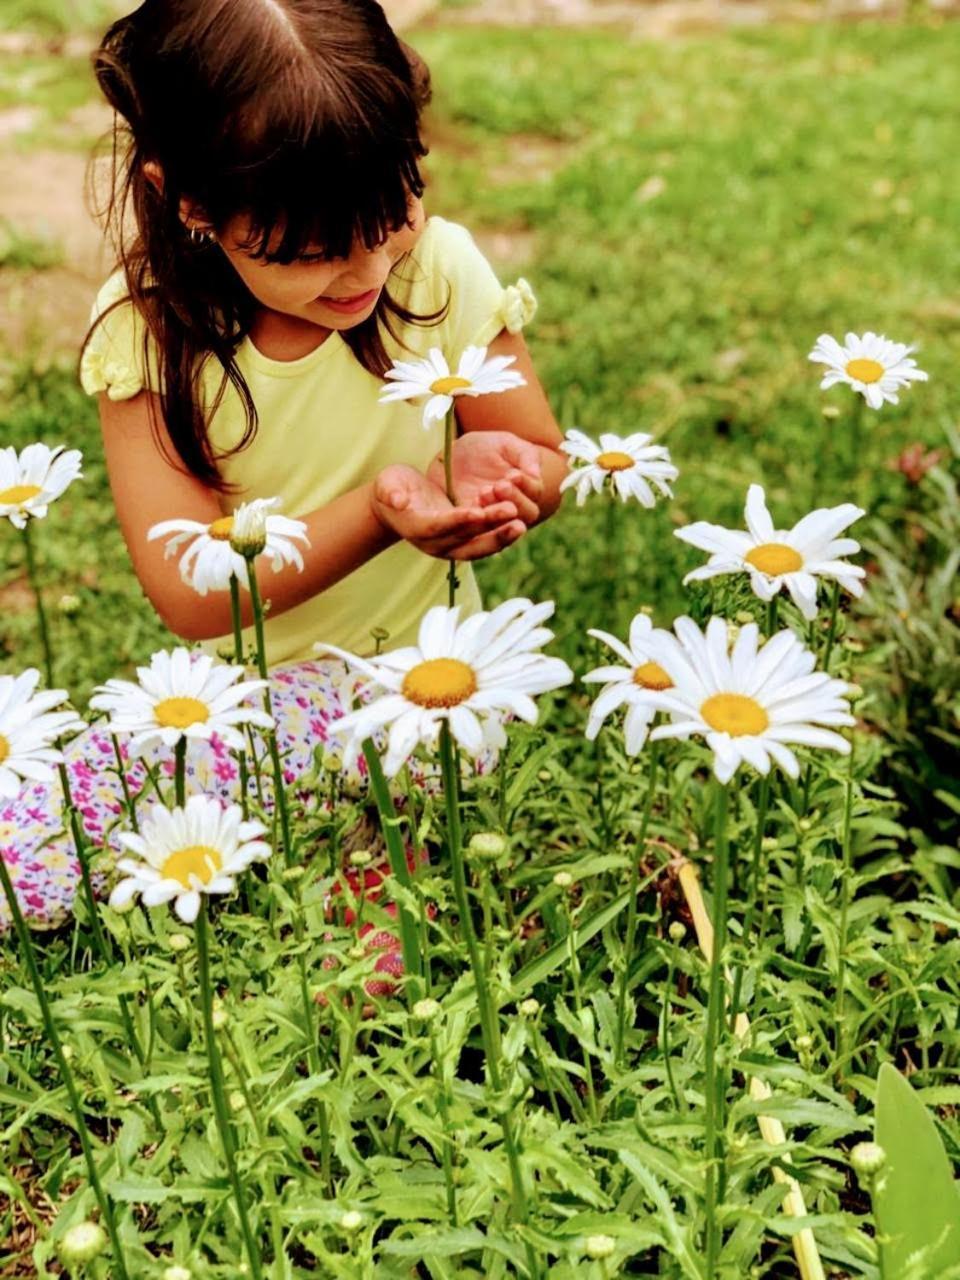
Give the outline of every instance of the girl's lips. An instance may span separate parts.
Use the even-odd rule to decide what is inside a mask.
[[[380,291],[375,289],[362,294],[346,298],[334,298],[321,296],[317,299],[323,306],[340,313],[352,313],[362,311],[375,301]]]

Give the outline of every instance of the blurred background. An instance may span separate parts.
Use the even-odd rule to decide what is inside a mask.
[[[681,471],[675,501],[654,511],[564,507],[558,518],[481,568],[487,598],[519,594],[558,599],[558,642],[579,665],[586,626],[621,627],[643,605],[664,625],[693,602],[679,580],[701,558],[672,536],[674,527],[704,517],[738,528],[748,484],[762,482],[777,523],[787,528],[811,507],[855,500],[870,513],[852,532],[863,540],[871,584],[864,602],[846,617],[845,660],[869,692],[861,713],[876,730],[890,778],[935,837],[957,827],[958,604],[956,582],[960,519],[954,372],[960,352],[960,149],[957,145],[956,71],[960,58],[957,4],[876,0],[662,0],[389,0],[390,17],[431,66],[435,92],[429,120],[428,209],[469,225],[506,283],[522,273],[534,283],[542,306],[527,336],[560,422],[592,432],[647,429],[668,445]],[[42,544],[63,680],[82,699],[92,685],[169,642],[131,575],[115,522],[100,456],[96,409],[79,391],[74,369],[92,298],[111,266],[83,198],[89,156],[111,123],[91,76],[89,54],[109,18],[125,9],[106,0],[0,0],[0,443],[74,444],[86,452],[85,479],[51,510]],[[807,354],[819,333],[870,329],[919,345],[918,360],[931,376],[851,434],[849,388],[823,393]],[[16,537],[0,538],[0,672],[36,662],[33,607]]]

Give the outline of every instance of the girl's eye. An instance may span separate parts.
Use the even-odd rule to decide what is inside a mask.
[[[321,253],[304,253],[299,255],[296,262],[306,264],[317,263],[330,261],[331,260]]]

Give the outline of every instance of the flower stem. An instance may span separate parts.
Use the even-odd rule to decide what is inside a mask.
[[[838,948],[838,965],[835,1016],[834,1052],[837,1067],[838,1079],[842,1079],[843,1069],[845,1010],[846,958],[851,872],[851,829],[852,821],[854,756],[853,739],[851,745],[845,789],[842,835],[841,896]]]
[[[640,862],[644,855],[645,839],[655,791],[657,774],[660,757],[660,742],[654,742],[651,749],[649,778],[635,854],[632,867],[626,933],[625,952],[618,996],[616,1048],[615,1059],[618,1066],[622,1061],[625,1033],[625,1015],[629,973],[635,945],[637,920],[637,903],[639,892]]]
[[[213,997],[210,974],[207,918],[203,903],[196,921],[197,952],[205,1038],[210,1073],[211,1093],[216,1120],[220,1135],[251,1273],[255,1280],[263,1280],[260,1256],[250,1225],[244,1193],[237,1169],[235,1147],[224,1083],[223,1071],[212,1018],[212,1003]]]
[[[369,773],[371,787],[377,807],[388,853],[392,873],[399,885],[410,893],[415,891],[407,861],[406,851],[401,833],[400,823],[380,760],[372,740],[367,738],[362,746]],[[405,973],[415,980],[410,985],[411,1004],[420,998],[422,969],[418,935],[418,924],[406,900],[401,898],[398,905]]]
[[[32,521],[28,518],[22,530],[29,581],[34,594],[47,684],[49,689],[54,688],[54,662],[47,618],[40,588],[32,536]]]
[[[88,1125],[74,1078],[66,1059],[37,961],[30,932],[22,915],[4,858],[0,854],[0,877],[18,937],[21,952],[26,961],[47,1037],[52,1047],[59,1071],[65,1086],[86,1165],[89,1179],[105,1223],[112,1249],[118,1280],[128,1280],[123,1248],[120,1241],[112,1205],[105,1193],[98,1172],[90,1139]]]
[[[119,742],[115,734],[111,734],[112,741],[119,779],[129,820],[134,833],[139,833],[139,828],[135,804],[131,795],[127,780],[126,769]]]
[[[745,951],[749,946],[756,910],[760,878],[762,853],[771,789],[771,778],[769,773],[761,778],[749,889],[749,898],[742,931],[741,944]],[[732,1032],[735,1026],[739,1008],[746,963],[746,957],[737,965],[730,1005],[730,1027]]]
[[[255,626],[258,670],[261,678],[267,682],[263,695],[264,708],[271,718],[273,714],[265,647],[263,606],[256,574],[255,555],[246,555],[248,581]],[[280,820],[284,857],[288,867],[292,862],[292,845],[285,783],[276,732],[276,725],[266,732],[274,776],[275,803]]]
[[[829,675],[829,667],[836,631],[839,601],[840,585],[839,581],[834,581],[832,594],[828,628],[821,659],[820,669]],[[808,764],[804,778],[801,815],[805,815],[808,810],[813,768],[812,764]]]
[[[175,743],[175,767],[174,771],[175,793],[175,802],[177,806],[182,808],[185,804],[186,780],[186,760],[187,740],[184,736]]]
[[[235,662],[240,666],[244,666],[240,596],[239,582],[235,573],[230,576],[231,609],[233,625]],[[245,745],[238,751],[238,762],[240,778],[241,805],[244,820],[248,820],[249,816],[248,808],[249,804],[248,790],[249,786],[248,767]]]
[[[728,868],[727,821],[729,794],[727,785],[719,785],[717,791],[715,815],[714,884],[713,898],[715,935],[710,967],[706,1038],[705,1133],[706,1183],[706,1275],[712,1279],[716,1274],[716,1264],[721,1242],[717,1219],[719,1168],[723,1155],[724,1108],[721,1094],[721,1074],[718,1070],[717,1053],[723,1028],[724,969],[723,964],[727,926],[727,892]]]
[[[675,968],[674,961],[675,948],[671,941],[668,963],[667,975],[663,991],[661,1047],[668,1084],[677,1110],[681,1109],[680,1097],[675,1081],[670,1054],[669,1027],[671,1011],[671,995],[673,988]]]
[[[446,495],[452,506],[456,506],[457,502],[453,483],[452,466],[452,450],[456,435],[456,422],[455,411],[452,407],[445,419],[444,446],[444,474]],[[455,604],[458,581],[455,561],[451,558],[448,562],[448,606],[452,608]]]

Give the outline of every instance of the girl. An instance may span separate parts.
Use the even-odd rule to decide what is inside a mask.
[[[290,782],[308,767],[340,708],[341,664],[312,658],[317,639],[363,654],[373,651],[372,631],[387,631],[390,647],[412,643],[423,612],[446,599],[446,561],[463,561],[459,599],[464,614],[481,604],[469,562],[498,552],[555,510],[566,465],[557,447],[562,439],[519,333],[534,304],[526,285],[504,289],[465,229],[423,211],[421,111],[429,97],[429,74],[416,54],[397,40],[375,0],[148,0],[110,28],[93,60],[98,81],[117,114],[111,218],[121,264],[99,293],[80,365],[83,388],[99,397],[105,455],[120,524],[141,586],[171,631],[214,651],[232,647],[229,595],[197,596],[146,533],[157,522],[182,517],[209,526],[252,497],[281,497],[285,513],[306,523],[305,568],[262,569],[257,582],[270,607],[265,636],[281,748]],[[514,358],[526,385],[502,394],[457,399],[453,505],[444,494],[441,421],[425,431],[418,406],[379,402],[382,378],[394,359],[417,359],[439,346],[452,364],[471,343]],[[14,859],[26,914],[53,924],[70,908],[78,870],[62,830],[59,792],[36,785],[0,814],[17,832]],[[93,728],[68,750],[68,771],[87,834],[100,842],[121,813],[119,782],[103,768],[113,760],[112,740]],[[215,742],[192,745],[187,765],[193,788],[237,799],[233,761]],[[135,793],[145,780],[138,764],[128,778]]]

